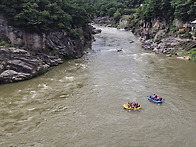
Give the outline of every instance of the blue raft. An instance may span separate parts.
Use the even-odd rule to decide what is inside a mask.
[[[152,101],[156,103],[162,103],[163,101],[162,97],[160,97],[154,98],[153,95],[148,95],[148,100]]]

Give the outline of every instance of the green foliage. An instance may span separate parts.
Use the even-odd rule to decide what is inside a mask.
[[[72,38],[76,38],[80,36],[79,35],[77,31],[78,30],[72,29],[70,31],[70,35]]]
[[[191,61],[196,62],[196,48],[192,49],[191,50],[187,52],[188,51],[184,51],[181,55],[182,56],[190,56],[191,57]]]
[[[1,41],[0,44],[0,46],[4,46],[9,47],[12,46],[5,41]]]
[[[171,34],[175,34],[179,29],[180,28],[176,27],[173,23],[170,27],[170,32]]]
[[[133,8],[134,9],[126,9],[128,8],[124,9],[124,15],[129,15],[133,14],[137,12],[137,9]]]
[[[174,9],[174,14],[175,18],[176,18],[184,22],[189,21],[190,21],[196,18],[196,2],[195,2],[192,0],[172,0],[171,3],[171,5]]]
[[[115,22],[118,22],[119,21],[121,17],[121,12],[120,14],[119,10],[115,10],[117,11],[115,12],[113,18]]]
[[[146,21],[147,22],[149,22],[154,19],[163,19],[167,21],[169,21],[171,19],[173,12],[173,10],[170,3],[171,0],[145,0],[143,4],[139,9],[137,13],[137,17],[140,19],[142,19]]]
[[[121,15],[128,15],[132,14],[136,12],[136,9],[134,8],[138,8],[140,5],[144,0],[85,0],[89,2],[89,3],[94,9],[96,13],[94,13],[98,16],[110,16],[110,17],[114,16],[114,15],[117,11],[117,10],[119,11]]]
[[[184,22],[191,21],[196,18],[196,2],[193,0],[8,0],[0,0],[0,13],[6,16],[9,20],[10,24],[20,28],[25,28],[26,30],[33,31],[49,32],[55,30],[59,30],[63,29],[73,34],[73,29],[74,29],[86,26],[93,19],[94,15],[99,16],[109,16],[114,18],[114,22],[117,23],[121,16],[126,15],[133,15],[137,14],[134,20],[134,24],[137,24],[140,20],[144,20],[146,24],[146,22],[150,22],[155,19],[165,20],[169,24],[171,25],[174,19],[178,19]]]
[[[196,48],[194,49],[193,50],[191,54],[191,60],[194,62],[196,62]]]
[[[189,54],[190,56],[192,61],[196,62],[196,48],[195,48],[191,50],[190,49]]]
[[[194,37],[196,37],[196,29],[194,29]]]
[[[156,44],[157,43],[160,43],[162,39],[163,38],[159,38],[155,39]]]
[[[47,32],[64,29],[65,30],[69,32],[72,29],[76,28],[83,27],[92,20],[93,10],[84,0],[27,0],[8,0],[10,1],[5,0],[1,0],[0,3],[0,13],[7,17],[11,25],[16,26],[14,27],[24,28],[29,31],[36,31]]]
[[[164,20],[168,23],[172,22],[175,18],[184,22],[190,21],[195,19],[196,17],[196,2],[195,2],[192,0],[144,0],[144,2],[137,12],[137,18],[144,20],[147,22],[149,22],[154,19],[157,19]]]
[[[172,55],[175,55],[177,53],[176,49],[171,49],[167,51],[169,52],[168,53]]]

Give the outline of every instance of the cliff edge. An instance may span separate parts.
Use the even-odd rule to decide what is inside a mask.
[[[0,42],[6,42],[6,44],[0,46],[0,84],[7,83],[15,82],[29,79],[44,73],[50,69],[50,67],[60,64],[65,60],[72,58],[78,58],[84,55],[88,44],[90,44],[92,39],[92,26],[86,26],[86,28],[80,28],[80,33],[78,38],[74,38],[69,37],[65,31],[63,30],[56,32],[51,32],[47,34],[41,32],[37,33],[15,28],[7,23],[7,19],[0,15]]]

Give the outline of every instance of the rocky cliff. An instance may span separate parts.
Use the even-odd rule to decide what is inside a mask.
[[[82,56],[85,52],[86,47],[91,41],[92,27],[88,25],[85,29],[79,28],[81,29],[81,33],[79,38],[75,39],[70,38],[64,30],[56,32],[51,32],[47,34],[40,32],[39,33],[29,32],[21,29],[15,28],[7,23],[7,20],[2,16],[0,16],[0,42],[5,41],[14,47],[10,47],[0,46],[0,84],[14,82],[28,79],[34,77],[43,73],[50,69],[51,66],[57,65],[63,62],[64,60],[72,58],[78,58]]]
[[[141,21],[139,26],[135,26],[130,24],[129,29],[131,29],[134,35],[140,36],[140,38],[142,42],[143,48],[147,50],[152,50],[156,53],[160,53],[169,54],[175,50],[180,50],[184,49],[191,44],[194,44],[196,41],[194,38],[190,37],[185,37],[184,35],[177,32],[178,33],[171,34],[169,28],[166,28],[166,22],[164,21],[154,20],[149,23],[145,23]]]

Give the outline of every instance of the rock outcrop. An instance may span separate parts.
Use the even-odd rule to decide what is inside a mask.
[[[19,81],[32,78],[32,77],[36,76],[45,72],[49,69],[50,65],[51,64],[45,64],[47,63],[42,60],[40,60],[38,56],[36,56],[25,50],[11,47],[8,48],[2,47],[0,49],[0,83],[7,83]]]
[[[185,45],[191,42],[194,42],[194,40],[190,38],[183,38],[179,36],[176,36],[169,34],[169,30],[164,28],[166,27],[165,26],[166,22],[161,22],[157,20],[155,20],[150,23],[147,23],[141,22],[139,28],[135,28],[135,26],[134,25],[130,27],[130,28],[134,35],[140,36],[140,40],[142,41],[142,45],[144,49],[148,50],[152,50],[156,53],[160,53],[169,54],[173,51],[170,50],[179,50],[183,49],[182,46],[187,46]]]
[[[102,32],[102,31],[103,30],[94,28],[92,32],[92,34],[98,34]]]
[[[95,24],[103,25],[107,26],[111,26],[112,22],[110,17],[108,16],[104,16],[106,17],[95,17],[93,21]]]
[[[75,39],[70,38],[64,30],[47,34],[41,32],[37,33],[33,32],[30,32],[16,28],[8,24],[7,20],[2,16],[0,16],[0,42],[5,41],[14,47],[6,47],[4,46],[0,47],[0,84],[5,83],[15,82],[28,79],[39,75],[49,70],[51,66],[54,66],[62,63],[64,60],[72,58],[78,58],[85,54],[85,50],[87,45],[91,43],[92,37],[91,38],[92,31],[92,27],[88,25],[85,29],[80,27],[82,33],[81,33],[79,38]]]

